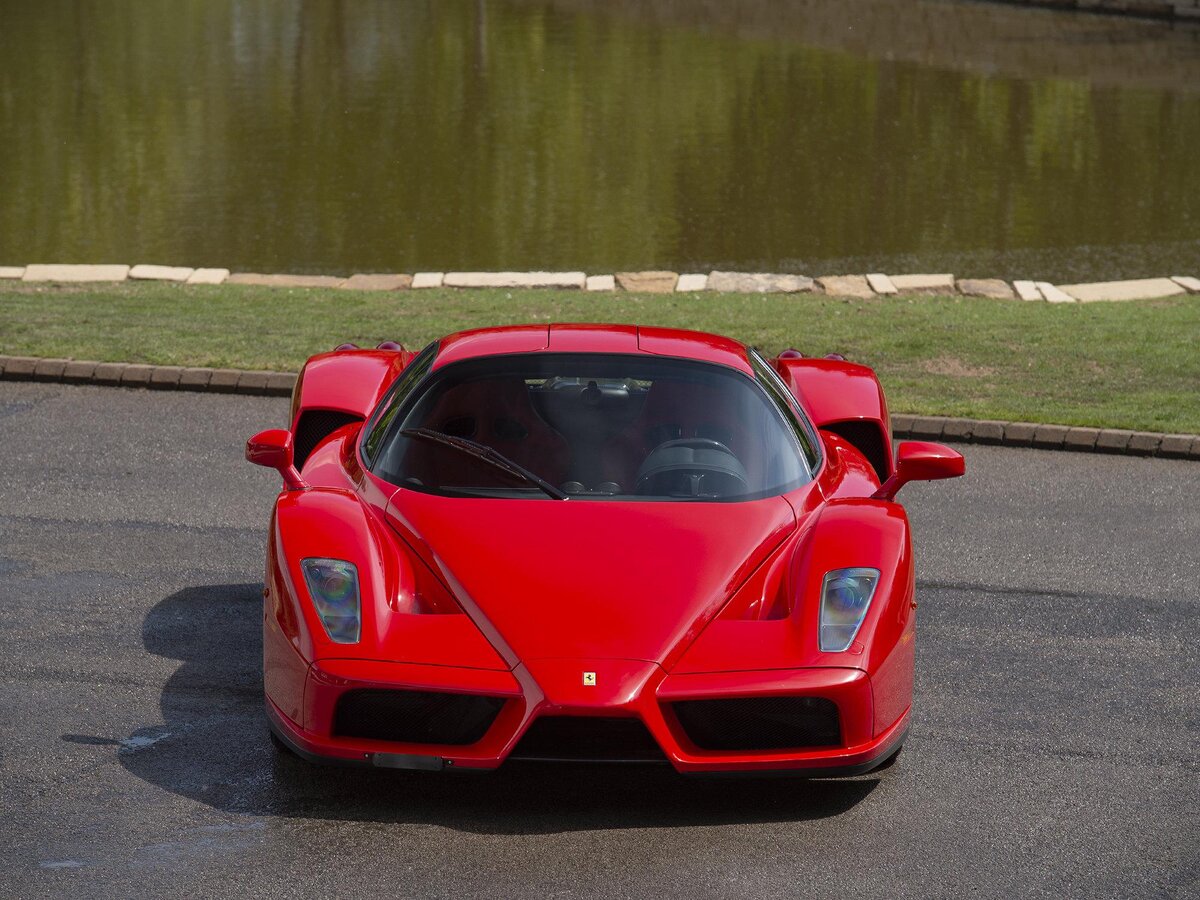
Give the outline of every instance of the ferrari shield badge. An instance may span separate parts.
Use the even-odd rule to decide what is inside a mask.
[[[583,672],[583,686],[596,686],[596,672]]]

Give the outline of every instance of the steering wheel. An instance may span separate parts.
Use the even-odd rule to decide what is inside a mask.
[[[707,438],[685,438],[671,440],[661,443],[650,452],[638,470],[635,485],[635,494],[663,493],[697,497],[709,494],[716,496],[749,492],[749,482],[744,466],[728,446],[716,440]],[[650,490],[657,486],[661,490]]]

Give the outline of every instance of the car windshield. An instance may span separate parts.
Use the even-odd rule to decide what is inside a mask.
[[[647,355],[537,354],[479,358],[448,365],[390,400],[396,408],[383,411],[367,441],[378,446],[371,465],[377,476],[406,488],[448,495],[678,501],[732,501],[756,499],[788,491],[812,478],[804,450],[812,439],[793,411],[751,377],[724,366]]]

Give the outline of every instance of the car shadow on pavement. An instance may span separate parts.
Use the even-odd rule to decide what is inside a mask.
[[[164,599],[152,609],[143,622],[143,643],[150,653],[183,661],[161,691],[162,724],[142,729],[118,742],[115,751],[124,768],[142,780],[224,811],[256,815],[360,821],[432,824],[482,834],[534,834],[581,830],[733,824],[817,819],[842,814],[864,799],[879,783],[877,778],[818,781],[798,779],[687,779],[667,767],[510,766],[493,773],[413,773],[314,766],[273,747],[262,710],[261,651],[261,584],[233,584],[187,588]],[[66,735],[65,740],[94,743],[85,736]]]

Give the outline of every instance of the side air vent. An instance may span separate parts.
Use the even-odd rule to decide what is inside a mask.
[[[677,719],[691,741],[700,749],[715,751],[761,751],[836,746],[841,744],[840,721],[836,704],[826,698],[812,697],[758,697],[751,698],[684,701],[674,703],[672,707]]]
[[[337,411],[321,409],[310,409],[303,412],[299,419],[294,436],[294,464],[299,470],[316,447],[327,436],[345,425],[361,421],[361,417],[351,414]]]
[[[845,439],[861,452],[874,469],[881,483],[889,476],[889,463],[891,448],[885,445],[882,431],[878,423],[872,420],[847,420],[822,424],[823,429],[834,433]]]
[[[369,689],[350,690],[340,698],[335,711],[334,735],[396,742],[453,745],[469,745],[480,740],[494,721],[504,703],[501,698],[434,692]]]
[[[544,716],[535,720],[523,736],[509,758],[515,760],[529,760],[569,762],[666,762],[666,756],[640,719],[631,718],[587,717],[577,716]]]

